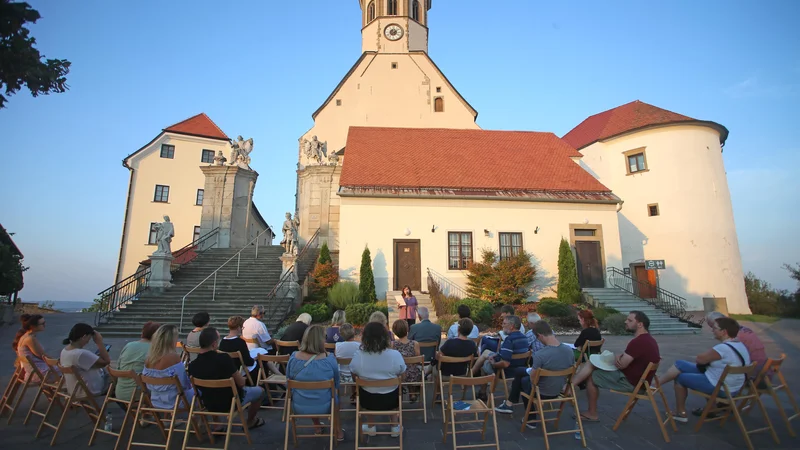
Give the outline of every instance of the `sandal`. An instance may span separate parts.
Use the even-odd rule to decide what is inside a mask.
[[[595,423],[600,422],[599,416],[598,418],[591,418],[587,416],[583,413],[580,413],[580,417],[582,422],[586,422]],[[577,419],[577,417],[575,414],[571,414],[573,419]]]
[[[255,429],[265,425],[266,423],[263,418],[259,417],[258,417],[255,422],[255,423],[249,426],[248,427],[249,430]]]
[[[345,433],[345,429],[343,428],[341,429],[342,435],[342,436],[340,439],[337,435],[337,442],[342,442],[344,441],[346,437]]]

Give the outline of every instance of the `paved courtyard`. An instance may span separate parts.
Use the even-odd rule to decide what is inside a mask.
[[[648,404],[640,404],[616,433],[611,429],[625,402],[624,397],[602,392],[600,399],[601,423],[585,424],[587,448],[619,450],[701,448],[719,450],[746,448],[738,429],[732,422],[721,428],[718,423],[707,424],[698,434],[693,432],[695,417],[690,418],[689,424],[678,424],[679,432],[671,433],[672,443],[663,442],[654,414]],[[785,352],[789,357],[784,367],[793,388],[800,394],[800,382],[795,374],[800,373],[800,321],[783,320],[774,324],[747,324],[758,331],[772,357]],[[452,437],[442,444],[441,411],[438,407],[429,409],[428,423],[424,424],[420,413],[408,413],[405,419],[404,447],[416,449],[452,449]],[[660,372],[664,372],[675,359],[691,357],[708,349],[715,342],[710,333],[704,330],[703,334],[692,336],[657,336],[664,362]],[[50,431],[44,431],[44,436],[37,440],[33,438],[38,422],[34,418],[28,426],[21,425],[25,414],[18,413],[10,426],[4,416],[0,422],[3,449],[49,449]],[[501,449],[544,448],[544,441],[540,431],[528,430],[520,434],[519,426],[522,413],[519,407],[513,416],[497,415]],[[267,420],[267,425],[252,432],[253,445],[249,447],[243,437],[234,437],[230,449],[278,449],[283,447],[284,426],[277,411],[263,411],[260,415]],[[93,314],[60,314],[47,316],[47,329],[41,340],[49,354],[57,356],[61,347],[60,342],[74,323],[81,321],[91,323]],[[792,449],[800,448],[800,437],[792,438],[787,431],[772,401],[765,399],[765,404],[781,441],[777,446],[768,434],[760,433],[752,436],[755,448],[771,448]],[[92,429],[84,414],[72,414],[68,427],[62,431],[57,447],[74,449],[85,448]],[[15,331],[14,327],[3,327],[0,331],[0,342],[4,343],[0,353],[0,379],[4,388],[11,374],[14,355],[9,346]],[[346,441],[337,447],[345,449],[354,447],[354,413],[343,413],[343,425],[346,431]],[[551,447],[557,449],[579,449],[581,444],[570,434],[551,438]],[[605,348],[615,352],[622,351],[630,337],[609,336]],[[299,449],[317,449],[328,447],[325,439],[302,440]],[[112,358],[116,358],[126,341],[119,339],[109,339]],[[113,449],[113,440],[107,436],[100,436],[94,448]],[[370,445],[396,445],[397,440],[387,437],[371,438]],[[762,419],[757,412],[745,420],[750,428],[761,426]],[[122,422],[121,409],[111,408],[115,426]],[[689,397],[689,408],[702,406],[703,402],[698,397]],[[673,389],[670,384],[666,389],[670,406],[674,405]],[[152,442],[158,442],[157,430],[151,428],[144,430],[153,437]],[[183,436],[179,435],[171,449],[178,449]],[[586,404],[585,394],[581,394],[578,401],[583,409]],[[26,412],[33,393],[26,397],[23,408]],[[794,427],[800,434],[800,422],[795,422]],[[575,337],[567,336],[564,341],[571,342]],[[564,426],[571,426],[573,421],[567,420]],[[468,443],[481,443],[478,438]],[[189,443],[197,443],[192,436]]]

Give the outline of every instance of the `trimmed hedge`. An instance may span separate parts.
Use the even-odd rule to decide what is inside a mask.
[[[542,314],[549,317],[565,317],[569,316],[573,314],[572,310],[570,306],[557,300],[545,300],[539,302],[538,305],[537,310]]]
[[[617,314],[620,312],[614,308],[608,307],[600,306],[592,309],[593,314],[598,323],[602,323],[607,317],[613,314]]]
[[[330,320],[331,314],[330,309],[328,305],[324,303],[310,303],[302,306],[298,312],[298,315],[304,313],[310,314],[312,318],[312,322],[324,322]]]
[[[386,302],[379,302],[377,303],[360,303],[348,305],[345,310],[347,321],[355,325],[362,325],[368,323],[371,314],[377,311],[381,311],[388,317],[388,307],[386,306]]]
[[[462,304],[467,306],[470,308],[471,318],[475,324],[491,325],[494,312],[494,308],[491,302],[473,298],[468,298],[461,300],[456,306],[456,310],[452,312],[457,314],[457,307]]]
[[[620,313],[608,315],[601,323],[601,329],[606,329],[609,333],[617,335],[621,335],[626,333],[625,322],[627,316]]]
[[[328,303],[335,309],[339,309],[344,310],[348,306],[352,304],[359,303],[359,287],[357,283],[350,281],[340,281],[331,287],[328,291]]]

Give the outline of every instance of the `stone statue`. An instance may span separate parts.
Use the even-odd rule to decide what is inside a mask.
[[[337,153],[335,152],[331,152],[328,156],[328,164],[333,166],[338,165],[339,161],[339,157]]]
[[[220,166],[224,165],[224,164],[227,160],[224,156],[222,151],[220,150],[216,156],[214,158],[214,165]]]
[[[171,242],[174,235],[174,227],[170,220],[169,216],[163,215],[164,222],[155,224],[154,229],[156,232],[157,249],[154,255],[171,255]]]
[[[292,219],[292,213],[286,212],[286,219],[282,225],[283,238],[280,243],[284,248],[286,254],[298,254],[298,233],[297,229],[300,223],[298,218]]]
[[[229,164],[232,165],[236,165],[240,160],[245,166],[249,167],[250,160],[249,154],[253,151],[254,143],[253,137],[246,140],[245,141],[240,134],[232,144],[231,158]]]
[[[323,142],[318,140],[317,136],[313,136],[311,140],[303,140],[302,144],[305,155],[310,160],[314,160],[318,164],[325,164],[327,158],[327,142]]]

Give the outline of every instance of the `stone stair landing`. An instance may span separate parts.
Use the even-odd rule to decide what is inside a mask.
[[[395,297],[401,295],[401,291],[387,291],[386,298],[389,314],[388,321],[389,319],[389,328],[399,317],[399,311],[396,305]],[[429,294],[425,294],[418,292],[414,293],[414,295],[417,299],[418,303],[418,307],[427,307],[429,311],[429,320],[435,323],[438,319]]]
[[[655,335],[696,334],[700,332],[699,328],[689,326],[688,324],[670,316],[665,312],[651,305],[644,300],[618,288],[586,288],[582,291],[595,303],[613,308],[624,314],[636,310],[644,312],[650,320],[650,333]]]

